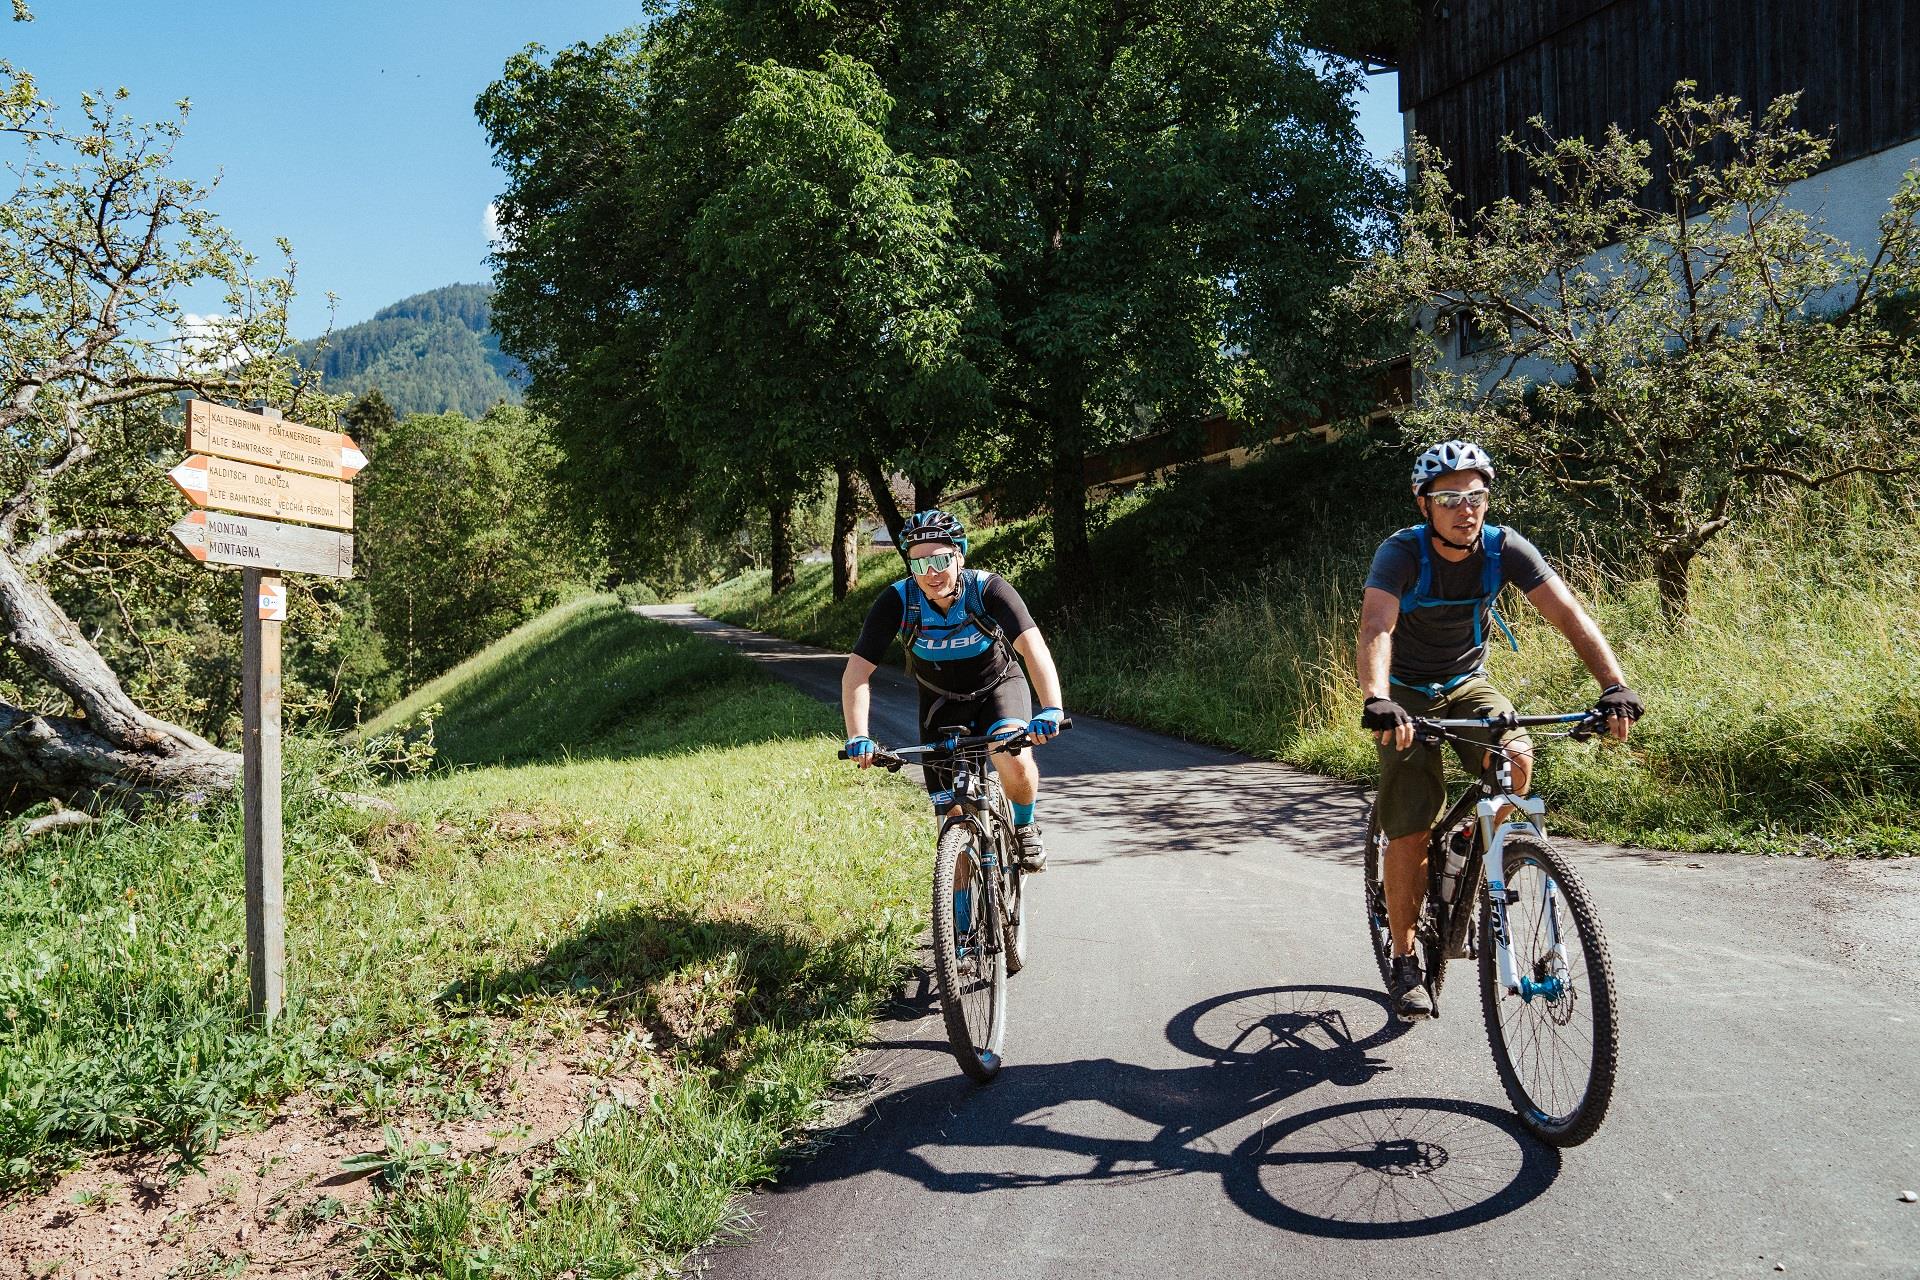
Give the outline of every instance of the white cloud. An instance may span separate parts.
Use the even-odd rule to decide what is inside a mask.
[[[486,206],[483,217],[483,225],[490,249],[505,248],[507,238],[500,222],[497,202],[490,201]]]
[[[197,365],[213,364],[217,367],[230,368],[251,357],[253,352],[237,340],[240,322],[233,316],[186,313],[180,318],[167,345],[178,368],[184,370]]]

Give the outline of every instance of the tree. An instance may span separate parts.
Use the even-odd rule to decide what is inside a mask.
[[[543,425],[520,406],[500,405],[476,422],[459,414],[413,415],[384,432],[382,456],[361,481],[360,542],[371,549],[365,572],[373,615],[405,688],[416,687],[558,600],[565,588],[581,580],[592,559],[591,548],[569,535],[570,525],[556,513],[555,483],[561,460]]]
[[[859,487],[856,473],[852,467],[842,462],[836,469],[835,501],[830,546],[833,599],[843,599],[858,585],[859,575],[858,535],[860,511]]]
[[[177,508],[153,459],[179,421],[168,411],[181,394],[276,404],[292,416],[331,422],[333,405],[292,384],[284,315],[292,276],[260,277],[255,263],[207,211],[208,190],[170,173],[181,121],[139,126],[121,115],[119,99],[83,98],[79,125],[67,128],[27,75],[0,61],[0,139],[10,145],[15,187],[0,205],[0,431],[10,446],[0,461],[0,615],[13,659],[43,691],[23,704],[0,703],[0,788],[14,807],[44,797],[80,802],[133,801],[158,792],[228,789],[237,777],[238,757],[140,707],[49,588],[61,575],[100,570],[107,549],[157,545]],[[195,285],[221,291],[227,315],[193,322],[177,299]]]
[[[1856,252],[1788,202],[1788,186],[1823,167],[1829,142],[1791,124],[1796,97],[1782,97],[1755,120],[1731,97],[1702,100],[1684,81],[1656,120],[1669,200],[1658,208],[1648,202],[1653,146],[1616,128],[1600,141],[1552,138],[1535,119],[1535,141],[1504,143],[1525,158],[1538,183],[1525,201],[1507,199],[1466,219],[1457,208],[1441,157],[1423,143],[1416,148],[1417,192],[1403,222],[1401,251],[1377,258],[1351,289],[1356,303],[1438,317],[1439,326],[1471,324],[1485,348],[1453,370],[1438,367],[1433,337],[1423,339],[1420,393],[1406,424],[1419,439],[1473,435],[1599,518],[1652,566],[1668,614],[1685,613],[1690,565],[1705,547],[1779,485],[1814,489],[1849,475],[1915,470],[1920,348],[1909,298],[1920,281],[1920,169],[1909,170],[1881,222],[1881,241],[1869,257]]]
[[[743,54],[787,40],[778,22],[718,6],[686,7],[646,31],[546,56],[537,49],[515,58],[478,106],[509,180],[502,199],[497,318],[507,348],[524,357],[533,378],[530,394],[559,424],[563,446],[583,460],[593,455],[598,502],[614,495],[631,512],[637,488],[645,521],[626,521],[620,542],[643,543],[667,528],[735,526],[756,510],[772,521],[823,474],[853,465],[871,480],[893,466],[952,467],[962,433],[931,430],[929,405],[946,419],[977,426],[987,413],[983,384],[955,351],[979,270],[976,256],[950,242],[952,167],[892,152],[882,131],[892,104],[867,66],[829,53],[812,69],[742,61]],[[785,539],[774,537],[775,585],[791,577]],[[633,484],[601,485],[609,463]]]
[[[378,387],[372,387],[354,399],[343,413],[349,434],[370,461],[398,420],[398,415]]]
[[[1069,596],[1092,581],[1084,471],[1086,454],[1118,440],[1225,411],[1252,420],[1318,408],[1347,361],[1323,301],[1379,229],[1373,212],[1394,204],[1394,190],[1365,154],[1348,100],[1358,71],[1312,58],[1299,37],[1300,22],[1324,6],[1275,0],[1048,0],[954,6],[901,21],[897,57],[874,59],[891,93],[903,105],[889,132],[896,148],[954,161],[963,175],[955,235],[993,264],[971,352],[992,389],[1001,453],[995,479],[1024,472],[1041,484],[1051,506],[1057,583]]]
[[[1391,190],[1365,157],[1347,100],[1353,74],[1317,65],[1296,37],[1303,4],[1282,0],[998,4],[981,1],[909,12],[794,5],[782,0],[710,0],[678,7],[641,32],[548,56],[537,50],[516,57],[478,106],[507,177],[496,321],[572,450],[618,450],[620,476],[668,474],[707,516],[772,503],[851,462],[892,524],[885,475],[903,469],[926,496],[971,473],[1035,483],[1051,498],[1063,589],[1089,582],[1084,455],[1113,439],[1227,410],[1252,416],[1318,406],[1343,357],[1322,306],[1346,256],[1359,254]]]
[[[502,235],[496,243],[492,321],[504,348],[521,360],[529,373],[528,402],[547,420],[566,459],[572,512],[603,533],[617,572],[634,581],[682,566],[688,557],[722,542],[717,525],[739,527],[740,507],[716,513],[694,455],[671,429],[653,385],[655,367],[686,302],[685,230],[699,211],[688,184],[709,163],[725,119],[706,85],[687,83],[667,45],[686,19],[670,14],[642,32],[626,32],[550,55],[536,46],[514,56],[475,105],[506,181],[495,208]]]

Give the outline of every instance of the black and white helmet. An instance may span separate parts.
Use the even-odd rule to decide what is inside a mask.
[[[1428,484],[1438,476],[1452,472],[1472,470],[1481,473],[1489,487],[1494,483],[1496,473],[1490,456],[1474,442],[1459,440],[1450,440],[1428,448],[1417,459],[1412,472],[1412,485],[1416,495],[1423,494]]]
[[[959,519],[941,509],[931,508],[913,513],[903,522],[896,546],[903,559],[907,558],[909,547],[914,544],[929,542],[952,542],[964,554],[968,549],[968,540],[964,526]]]

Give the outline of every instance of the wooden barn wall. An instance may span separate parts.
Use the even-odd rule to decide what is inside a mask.
[[[1643,137],[1652,136],[1654,114],[1679,79],[1698,80],[1703,94],[1730,93],[1756,108],[1785,92],[1802,91],[1798,121],[1809,128],[1834,127],[1834,164],[1920,137],[1920,0],[1447,0],[1422,0],[1422,29],[1401,73],[1402,110],[1412,110],[1414,129],[1438,145],[1452,163],[1454,184],[1475,210],[1507,194],[1523,196],[1529,184],[1523,164],[1498,150],[1502,135],[1525,136],[1527,119],[1540,114],[1560,136],[1600,136],[1612,121]]]

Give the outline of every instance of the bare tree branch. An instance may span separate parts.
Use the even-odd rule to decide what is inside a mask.
[[[83,543],[99,543],[123,546],[149,545],[154,541],[150,535],[135,531],[106,528],[77,528],[43,536],[12,555],[16,563],[29,566],[58,555],[76,545]]]

